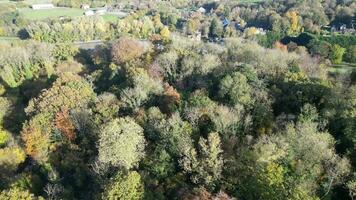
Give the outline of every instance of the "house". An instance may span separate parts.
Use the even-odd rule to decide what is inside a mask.
[[[34,10],[47,9],[51,9],[55,8],[53,4],[35,4],[31,5],[31,8]]]
[[[230,25],[230,21],[225,17],[222,22],[223,24],[223,26],[224,28]]]
[[[91,16],[95,14],[93,10],[88,10],[84,12],[84,15],[87,16]]]
[[[95,11],[95,14],[99,15],[103,15],[108,11],[106,9],[99,9]]]
[[[81,9],[85,10],[90,9],[90,5],[86,4],[82,4],[81,7]]]
[[[203,14],[206,13],[206,9],[202,7],[201,7],[196,11]]]

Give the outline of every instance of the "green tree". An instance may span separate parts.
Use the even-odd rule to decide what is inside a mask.
[[[120,172],[112,179],[110,183],[107,187],[106,190],[103,195],[103,199],[112,200],[139,200],[143,198],[144,192],[144,187],[142,183],[141,182],[141,178],[140,174],[135,171],[131,171],[133,172],[130,172],[126,175]]]
[[[343,59],[343,56],[346,51],[346,49],[336,44],[337,45],[333,45],[332,48],[330,57],[331,61],[335,64],[339,64],[342,63]]]
[[[336,153],[334,147],[335,141],[329,133],[318,131],[316,123],[306,120],[309,117],[302,117],[303,121],[296,124],[289,124],[286,129],[277,135],[261,137],[254,146],[251,154],[245,151],[242,156],[253,162],[246,166],[254,166],[250,169],[243,167],[243,173],[241,183],[245,185],[243,187],[247,199],[316,199],[317,191],[322,192],[323,195],[327,195],[332,187],[342,181],[349,172],[349,163],[347,159],[339,157]]]
[[[245,76],[239,72],[236,72],[231,75],[226,76],[221,80],[220,85],[219,96],[222,98],[227,98],[229,102],[233,105],[241,104],[242,105],[248,105],[250,104],[252,100],[251,95],[251,88],[249,85]]]
[[[347,49],[345,57],[345,61],[352,63],[356,63],[356,45],[352,45]]]
[[[124,118],[118,118],[114,120],[103,125],[103,127],[100,132],[99,145],[98,143],[99,157],[99,161],[105,164],[124,168],[129,169],[137,165],[140,160],[144,156],[145,140],[143,133],[143,129],[139,125],[135,123],[133,119],[128,117]]]
[[[193,182],[198,184],[202,184],[209,187],[214,187],[217,182],[221,177],[222,170],[223,164],[221,144],[220,138],[218,133],[210,133],[207,139],[200,138],[199,143],[199,151],[197,161],[198,163],[196,168],[191,170],[192,176],[191,178]]]
[[[70,109],[84,106],[95,97],[95,94],[92,87],[86,80],[79,76],[69,73],[63,73],[53,84],[51,88],[42,92],[39,97],[33,99],[29,102],[28,106],[25,110],[27,115],[31,116],[40,113],[45,112],[49,113],[53,115],[57,112],[63,107]]]
[[[223,27],[222,23],[218,18],[214,17],[211,22],[209,29],[209,37],[221,37],[223,34]]]
[[[37,197],[29,192],[29,191],[21,189],[17,187],[12,187],[14,188],[9,188],[11,189],[1,191],[0,195],[0,199],[5,200],[41,200],[45,200],[41,197]]]

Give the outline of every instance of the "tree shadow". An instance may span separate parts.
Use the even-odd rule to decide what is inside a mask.
[[[53,81],[54,77],[50,79],[44,78],[42,79],[40,78],[36,80],[28,80],[24,81],[21,85],[15,88],[9,87],[6,83],[2,83],[6,87],[6,92],[4,96],[8,98],[12,103],[11,109],[7,110],[2,123],[3,128],[11,132],[17,134],[21,131],[23,124],[26,120],[26,116],[25,109],[31,99],[36,97],[40,94],[43,89],[47,89]]]

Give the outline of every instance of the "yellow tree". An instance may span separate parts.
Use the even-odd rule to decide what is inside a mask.
[[[288,31],[288,34],[295,34],[300,32],[301,28],[300,24],[299,23],[299,16],[297,12],[298,11],[288,11],[286,14],[286,16],[288,19],[290,23],[290,27]]]
[[[170,32],[167,26],[165,26],[165,27],[161,29],[160,34],[164,40],[168,40],[170,37]]]

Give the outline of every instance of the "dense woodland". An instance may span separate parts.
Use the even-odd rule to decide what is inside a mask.
[[[18,7],[27,7],[26,1],[0,4],[0,96],[0,200],[6,200],[72,200],[76,199],[149,200],[173,199],[198,200],[356,200],[356,69],[341,74],[333,71],[333,67],[341,65],[355,66],[356,52],[355,20],[356,2],[352,0],[274,0],[266,1],[210,0],[122,1],[55,0],[54,5],[78,8],[84,3],[98,7],[103,5],[128,10],[128,16],[109,22],[100,16],[67,17],[60,19],[28,20],[18,12]],[[101,43],[94,48],[84,48],[77,44],[95,40]],[[16,40],[1,40],[18,36]],[[339,31],[341,25],[347,31]],[[197,10],[204,7],[204,12]]]

